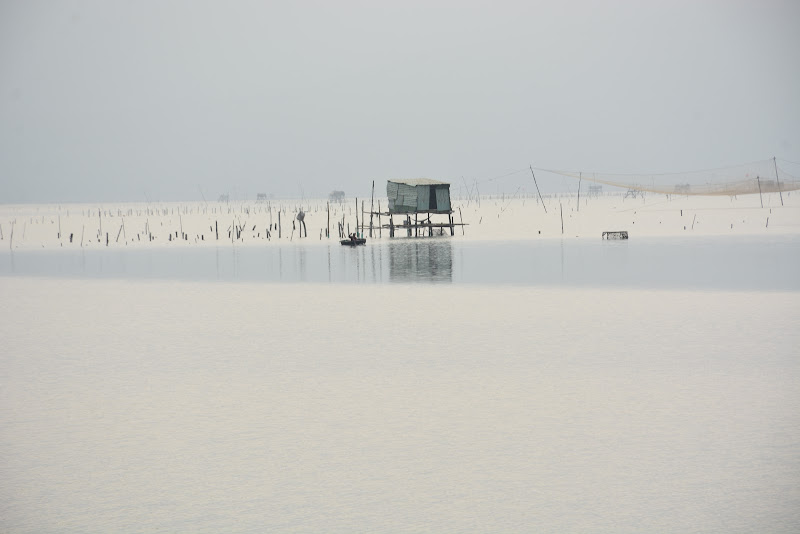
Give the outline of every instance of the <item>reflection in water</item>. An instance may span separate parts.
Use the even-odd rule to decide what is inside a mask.
[[[32,251],[0,252],[0,276],[42,276],[55,277],[241,281],[246,282],[377,283],[456,283],[683,288],[777,290],[800,290],[800,237],[789,236],[766,239],[658,239],[632,241],[552,240],[503,242],[461,242],[447,238],[401,239],[371,243],[362,247],[342,247],[338,243],[318,246],[235,247],[129,250]]]
[[[389,272],[390,282],[417,282],[421,281],[440,282],[452,282],[453,269],[452,248],[451,242],[445,239],[439,240],[418,240],[414,240],[396,244],[389,247],[390,263]]]

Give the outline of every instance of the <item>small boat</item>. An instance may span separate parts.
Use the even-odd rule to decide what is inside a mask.
[[[343,239],[340,241],[341,245],[349,246],[364,245],[366,244],[366,238],[356,238],[352,239],[348,238],[349,239]]]

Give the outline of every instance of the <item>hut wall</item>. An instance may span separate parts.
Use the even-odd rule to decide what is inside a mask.
[[[416,187],[400,183],[387,182],[387,194],[389,202],[389,208],[392,213],[414,213],[418,208],[418,195]]]
[[[451,209],[449,190],[449,186],[437,186],[435,191],[436,199],[436,209],[440,211],[450,211]]]
[[[417,205],[416,207],[418,211],[426,211],[429,209],[430,197],[431,197],[430,192],[431,187],[426,185],[415,186],[417,193]]]
[[[451,208],[449,189],[449,184],[428,184],[410,185],[402,183],[387,181],[387,195],[389,203],[389,211],[393,213],[409,213],[435,211],[449,212]]]

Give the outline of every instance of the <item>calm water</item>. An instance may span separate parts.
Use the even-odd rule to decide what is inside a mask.
[[[443,239],[386,242],[357,248],[309,246],[169,250],[5,253],[0,264],[0,532],[569,532],[792,533],[800,531],[800,322],[798,239],[723,239],[472,243]]]
[[[318,246],[239,247],[137,250],[41,251],[6,253],[0,255],[0,275],[29,275],[55,277],[245,281],[265,282],[404,283],[506,284],[614,287],[785,290],[800,291],[800,237],[756,238],[719,238],[656,238],[645,240],[611,241],[593,240],[550,240],[503,242],[463,242],[446,239],[425,239],[373,242],[364,247]]]
[[[800,376],[797,292],[652,291],[461,285],[176,283],[152,281],[2,278],[0,317],[0,532],[569,532],[792,533],[800,530]]]

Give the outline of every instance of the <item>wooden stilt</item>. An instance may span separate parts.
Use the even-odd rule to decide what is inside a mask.
[[[373,223],[374,201],[374,187],[375,183],[373,179],[372,188],[371,204],[370,211],[370,216],[369,235],[372,239]]]

